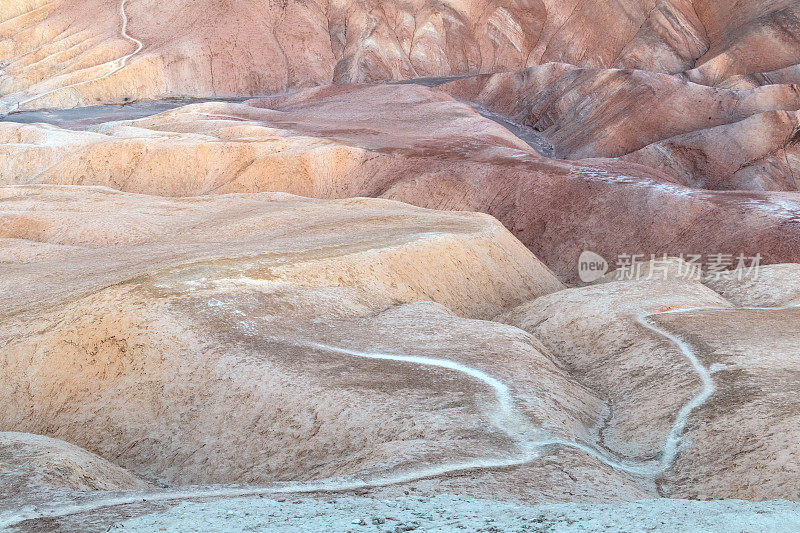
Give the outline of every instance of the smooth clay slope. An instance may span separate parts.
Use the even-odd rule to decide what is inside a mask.
[[[800,210],[797,193],[704,191],[677,184],[668,175],[641,165],[617,160],[563,161],[547,158],[503,127],[443,92],[416,85],[345,85],[303,91],[244,103],[207,103],[191,105],[143,119],[102,124],[81,132],[49,126],[0,123],[0,182],[7,184],[46,183],[69,185],[103,185],[122,190],[168,196],[273,191],[325,198],[364,196],[389,198],[428,208],[482,211],[498,219],[564,280],[576,281],[579,254],[588,248],[613,261],[621,254],[650,253],[678,255],[692,253],[761,255],[765,263],[800,262]]]

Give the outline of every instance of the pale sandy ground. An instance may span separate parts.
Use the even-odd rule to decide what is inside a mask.
[[[115,524],[108,530],[113,532],[150,531],[233,531],[313,532],[317,531],[388,532],[414,531],[427,532],[477,531],[490,532],[590,532],[594,531],[724,533],[753,531],[776,532],[800,529],[800,504],[784,501],[755,503],[742,501],[705,502],[682,500],[645,500],[634,502],[600,505],[563,504],[523,505],[485,499],[470,499],[447,495],[428,498],[406,497],[388,500],[379,500],[354,497],[323,500],[305,498],[280,501],[265,499],[235,499],[204,503],[184,503],[166,511],[150,514]]]

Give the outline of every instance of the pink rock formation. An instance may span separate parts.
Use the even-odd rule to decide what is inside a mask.
[[[464,78],[444,84],[439,88],[460,99],[474,102],[517,123],[539,132],[548,154],[569,159],[620,157],[659,170],[690,187],[715,189],[798,191],[799,185],[795,176],[800,174],[800,166],[795,155],[796,133],[800,126],[796,110],[800,108],[800,94],[794,84],[769,85],[740,90],[713,88],[695,84],[676,77],[644,71],[583,69],[563,64],[551,64],[513,72]]]
[[[695,131],[738,122],[757,114],[777,110],[792,111],[800,108],[800,96],[794,86],[778,85],[743,91],[725,90],[698,85],[672,76],[637,70],[583,69],[564,64],[549,64],[519,71],[464,78],[444,84],[440,89],[460,99],[475,102],[518,123],[540,132],[553,147],[553,156],[571,159],[623,156],[656,142]]]
[[[357,0],[333,3],[288,1],[263,3],[255,0],[241,0],[234,3],[200,0],[119,2],[115,0],[46,1],[9,0],[0,11],[0,58],[6,107],[11,108],[21,101],[25,107],[69,106],[181,95],[255,94],[333,82],[357,82],[510,70],[555,61],[590,67],[626,67],[674,74],[689,69],[690,80],[715,85],[733,76],[773,70],[796,64],[795,7],[790,1],[728,3],[680,0],[600,3],[594,0],[477,0],[439,3]],[[117,59],[136,51],[126,68],[115,72]],[[44,93],[49,95],[25,102]]]
[[[681,135],[648,145],[640,150],[626,155],[623,159],[661,170],[689,186],[708,189],[800,191],[800,148],[798,144],[798,132],[800,128],[800,111],[773,111],[754,115],[741,121]]]
[[[696,11],[711,42],[708,52],[698,59],[696,68],[687,72],[690,79],[707,84],[716,85],[734,76],[751,74],[784,68],[798,63],[798,53],[800,46],[796,36],[800,27],[798,5],[791,0],[750,1],[742,2],[733,0],[702,0],[694,2]]]

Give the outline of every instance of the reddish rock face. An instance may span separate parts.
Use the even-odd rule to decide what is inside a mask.
[[[336,2],[284,0],[279,2],[198,0],[141,0],[123,3],[128,22],[125,35],[120,28],[120,3],[116,0],[87,0],[48,3],[41,1],[9,0],[0,9],[0,58],[6,108],[56,88],[81,83],[75,90],[51,94],[28,107],[70,106],[182,95],[196,96],[270,93],[290,87],[505,71],[556,61],[587,67],[635,68],[674,74],[685,71],[694,82],[716,85],[733,76],[755,74],[795,64],[799,45],[794,38],[797,22],[796,5],[788,0],[733,2],[674,0],[616,0],[608,3],[595,0],[448,0],[441,3],[361,0]],[[94,84],[81,82],[109,74],[117,58],[135,51],[128,67]],[[139,51],[135,39],[144,44]]]
[[[711,44],[707,52],[697,60],[696,68],[688,72],[689,78],[702,83],[716,85],[733,76],[751,74],[784,68],[797,63],[800,44],[796,38],[800,25],[800,11],[797,3],[790,0],[776,0],[740,2],[733,0],[701,0],[694,3],[696,11],[703,24]]]
[[[738,90],[709,87],[690,82],[680,77],[638,70],[585,69],[565,64],[550,64],[512,72],[468,77],[442,84],[439,89],[463,100],[471,101],[540,133],[548,154],[567,159],[618,157],[654,168],[691,187],[713,189],[797,191],[800,162],[796,155],[796,133],[800,127],[797,111],[800,106],[800,94],[795,85],[774,84]]]
[[[796,89],[799,23],[796,3],[787,0],[732,2],[657,0],[599,2],[595,0],[451,0],[441,3],[357,0],[331,3],[288,1],[263,4],[260,0],[181,0],[177,2],[86,0],[51,3],[12,0],[0,8],[0,112],[43,107],[64,107],[180,96],[254,95],[310,86],[426,78],[425,84],[438,84],[453,76],[467,76],[444,84],[443,90],[540,132],[540,153],[566,159],[621,157],[653,167],[681,183],[702,189],[796,190],[800,164],[793,144],[800,98]],[[791,113],[753,116],[778,110]]]
[[[463,78],[441,85],[440,89],[462,100],[474,101],[521,124],[539,131],[553,147],[555,157],[574,159],[597,157],[619,157],[654,143],[674,136],[740,121],[759,113],[777,110],[794,110],[800,108],[800,94],[790,85],[778,85],[743,91],[725,90],[695,84],[673,76],[638,70],[584,69],[564,64],[548,64],[519,71]]]

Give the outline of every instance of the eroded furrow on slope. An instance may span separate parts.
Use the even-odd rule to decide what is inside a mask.
[[[364,479],[354,476],[338,477],[309,482],[283,482],[255,488],[199,488],[169,491],[146,495],[138,494],[110,497],[79,504],[29,509],[0,516],[0,527],[10,527],[32,519],[63,517],[88,512],[102,508],[134,504],[145,500],[151,502],[297,493],[342,492],[401,484],[466,471],[520,466],[540,458],[545,448],[555,446],[569,447],[585,453],[613,468],[636,475],[654,477],[671,467],[680,451],[684,429],[692,412],[706,403],[714,391],[714,382],[708,369],[702,365],[692,347],[684,340],[653,323],[650,318],[663,314],[675,314],[701,311],[764,310],[782,310],[799,307],[798,302],[775,308],[749,307],[732,308],[710,307],[679,309],[637,316],[637,320],[641,325],[677,347],[690,362],[703,384],[702,390],[680,409],[665,441],[660,458],[656,460],[633,462],[618,458],[592,445],[558,439],[531,439],[527,437],[536,429],[528,427],[514,405],[514,399],[509,385],[485,372],[449,359],[358,351],[316,342],[307,344],[309,348],[362,358],[397,362],[428,367],[437,367],[461,373],[482,383],[493,391],[497,410],[489,417],[493,424],[508,435],[518,446],[520,453],[506,458],[487,458],[430,466],[403,473]]]
[[[125,6],[128,0],[121,0],[119,7],[119,12],[122,22],[120,34],[123,38],[131,42],[135,45],[134,51],[108,63],[105,63],[113,68],[105,74],[96,78],[85,80],[62,87],[59,87],[43,93],[28,98],[17,103],[18,110],[24,105],[61,91],[95,82],[105,79],[125,68],[129,60],[140,52],[144,46],[140,40],[133,37],[127,32],[128,20],[127,14],[125,10]]]

